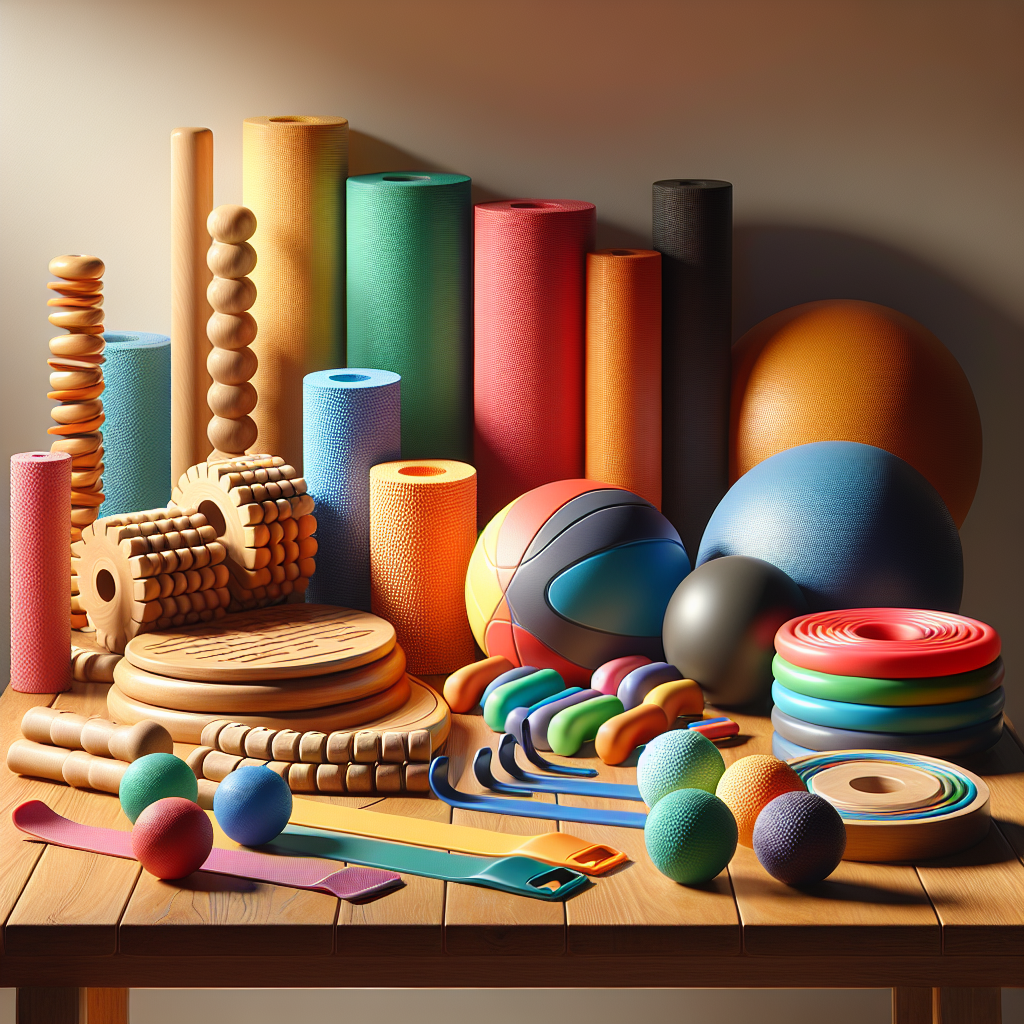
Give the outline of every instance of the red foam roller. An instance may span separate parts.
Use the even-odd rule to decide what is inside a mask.
[[[63,452],[29,452],[11,456],[10,537],[11,605],[11,686],[19,692],[54,693],[71,688],[70,621],[68,612],[70,595],[70,528],[71,456]]]
[[[510,200],[475,206],[475,357],[474,380],[475,457],[478,474],[478,520],[483,525],[513,499],[547,482],[584,476],[584,382],[586,254],[593,246],[595,205],[580,201]]]

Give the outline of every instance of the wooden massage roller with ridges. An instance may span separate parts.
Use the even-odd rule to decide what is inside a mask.
[[[47,302],[50,323],[70,333],[50,339],[50,398],[60,403],[50,411],[55,424],[47,432],[55,437],[51,444],[51,452],[67,452],[72,458],[71,513],[71,542],[78,541],[84,528],[95,521],[105,496],[102,491],[103,457],[101,426],[105,420],[101,395],[104,389],[103,370],[105,342],[103,338],[102,279],[105,268],[103,262],[95,256],[72,254],[55,257],[49,264],[49,272],[61,280],[49,282],[47,286],[55,294]],[[70,609],[72,629],[87,627],[87,619],[78,594],[78,587],[72,570]]]

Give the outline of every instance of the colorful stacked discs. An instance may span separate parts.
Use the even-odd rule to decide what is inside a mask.
[[[776,633],[772,715],[778,756],[792,757],[809,752],[853,748],[907,751],[928,756],[962,756],[986,750],[998,740],[1002,730],[1003,674],[998,633],[984,623],[951,613],[901,608],[865,608],[814,613],[791,620]]]

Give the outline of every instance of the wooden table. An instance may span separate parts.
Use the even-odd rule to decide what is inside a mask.
[[[407,876],[405,889],[359,907],[322,894],[198,873],[182,884],[161,883],[132,862],[25,841],[10,823],[10,810],[24,799],[41,798],[66,817],[98,826],[128,828],[115,797],[18,777],[0,768],[0,919],[4,920],[0,986],[17,986],[19,1024],[95,1024],[126,1024],[128,987],[329,987],[814,988],[893,987],[893,1020],[903,1024],[999,1021],[999,987],[1024,985],[1024,750],[1008,731],[994,750],[970,766],[988,778],[995,824],[983,844],[959,856],[912,866],[843,863],[826,882],[797,891],[765,874],[749,849],[739,848],[727,871],[703,887],[683,888],[658,873],[647,859],[640,830],[568,824],[565,830],[625,851],[633,859],[569,902],[550,904],[473,887]],[[320,798],[359,807],[526,834],[550,831],[551,822],[453,810],[433,798],[368,798]],[[5,692],[0,699],[0,751],[19,735],[20,717],[34,704],[47,704],[84,713],[105,713],[105,685],[78,684],[57,698]],[[447,748],[461,788],[479,791],[469,765],[475,748],[497,741],[478,716],[457,716]],[[727,761],[770,749],[768,720],[734,715],[743,727],[740,742],[723,750]],[[567,803],[630,807],[625,802],[559,797]],[[603,769],[609,780],[634,781],[634,769]]]

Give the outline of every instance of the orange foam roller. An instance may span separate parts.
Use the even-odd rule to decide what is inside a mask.
[[[661,411],[661,254],[650,249],[609,249],[587,254],[586,382],[586,478],[621,486],[640,495],[660,509],[662,488]]]
[[[71,653],[68,605],[70,594],[71,558],[68,540],[71,530],[71,510],[68,498],[71,487],[71,456],[64,452],[30,452],[11,456],[10,531],[11,610],[11,686],[16,692],[53,693],[71,688]]]
[[[257,228],[251,242],[259,257],[250,277],[258,293],[251,312],[260,329],[252,348],[260,363],[252,381],[260,399],[252,415],[258,427],[260,449],[279,455],[302,472],[302,381],[306,373],[345,366],[345,186],[348,170],[348,121],[342,117],[284,116],[247,118],[243,125],[243,203],[256,216]]]
[[[476,539],[476,470],[467,464],[446,460],[405,460],[380,464],[370,469],[370,554],[371,606],[374,613],[392,623],[406,655],[409,671],[419,674],[448,673],[474,660],[474,646],[466,611],[464,592],[467,569]]]
[[[757,464],[780,451],[807,443],[828,440],[861,442],[887,450],[916,468],[940,494],[958,527],[963,523],[973,500],[981,471],[982,429],[975,398],[964,371],[938,338],[910,317],[882,305],[857,300],[825,300],[796,306],[773,315],[749,331],[733,348],[730,448],[730,474],[733,481]]]

